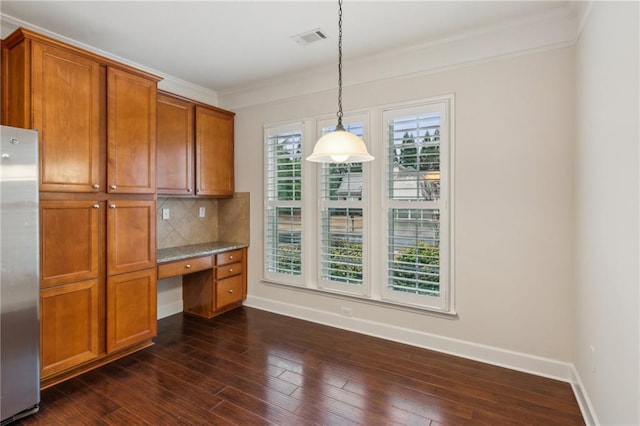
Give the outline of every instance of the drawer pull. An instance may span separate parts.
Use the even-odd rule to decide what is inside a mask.
[[[233,268],[230,268],[229,271],[231,274],[233,272]]]
[[[191,267],[191,265],[190,264],[186,264],[185,267],[186,269],[190,269]]]
[[[95,209],[99,209],[100,205],[98,204],[94,204],[92,207]]]
[[[108,206],[112,209],[115,209],[116,207],[116,205],[114,204],[110,204],[110,206]]]
[[[230,255],[229,258],[231,260],[233,260],[233,255]]]
[[[110,188],[115,190],[116,188],[117,190],[117,186],[115,184],[111,184],[113,185],[110,185]]]
[[[232,294],[233,293],[233,289],[229,289],[228,292]]]

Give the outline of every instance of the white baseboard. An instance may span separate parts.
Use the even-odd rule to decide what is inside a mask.
[[[244,303],[246,306],[334,327],[441,352],[494,365],[570,383],[577,399],[587,425],[598,425],[597,419],[577,372],[573,364],[519,352],[512,351],[466,341],[418,331],[367,320],[344,316],[316,309],[294,305],[273,300],[249,295]]]
[[[175,314],[183,311],[183,304],[181,300],[170,303],[162,305],[158,305],[157,310],[157,319],[161,319]]]
[[[579,406],[586,424],[589,426],[596,426],[600,425],[596,415],[595,411],[587,394],[581,379],[574,365],[572,367],[572,379],[571,384]]]

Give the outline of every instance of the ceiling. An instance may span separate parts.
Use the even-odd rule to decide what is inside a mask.
[[[96,1],[20,1],[2,0],[0,8],[3,38],[16,26],[38,27],[150,69],[217,92],[228,91],[261,81],[335,63],[337,58],[337,1],[144,1],[140,2],[126,1],[102,2]],[[523,22],[572,12],[573,1],[471,1],[369,1],[347,0],[343,6],[343,49],[345,62],[395,49],[406,49]],[[290,37],[318,28],[328,35],[327,39],[302,46]]]

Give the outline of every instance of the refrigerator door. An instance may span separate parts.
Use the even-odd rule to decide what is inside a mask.
[[[1,266],[0,285],[0,414],[3,424],[37,411],[40,399],[39,336],[39,253],[38,165],[37,156],[38,133],[34,131],[0,126],[0,262]]]

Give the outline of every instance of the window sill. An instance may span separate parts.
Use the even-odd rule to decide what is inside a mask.
[[[454,320],[459,319],[458,315],[455,309],[447,312],[413,305],[409,305],[383,300],[375,300],[360,296],[331,291],[323,289],[317,289],[293,285],[265,279],[261,279],[260,283],[271,286],[304,293],[328,297],[337,299],[350,301],[373,306],[430,316],[450,320]]]

